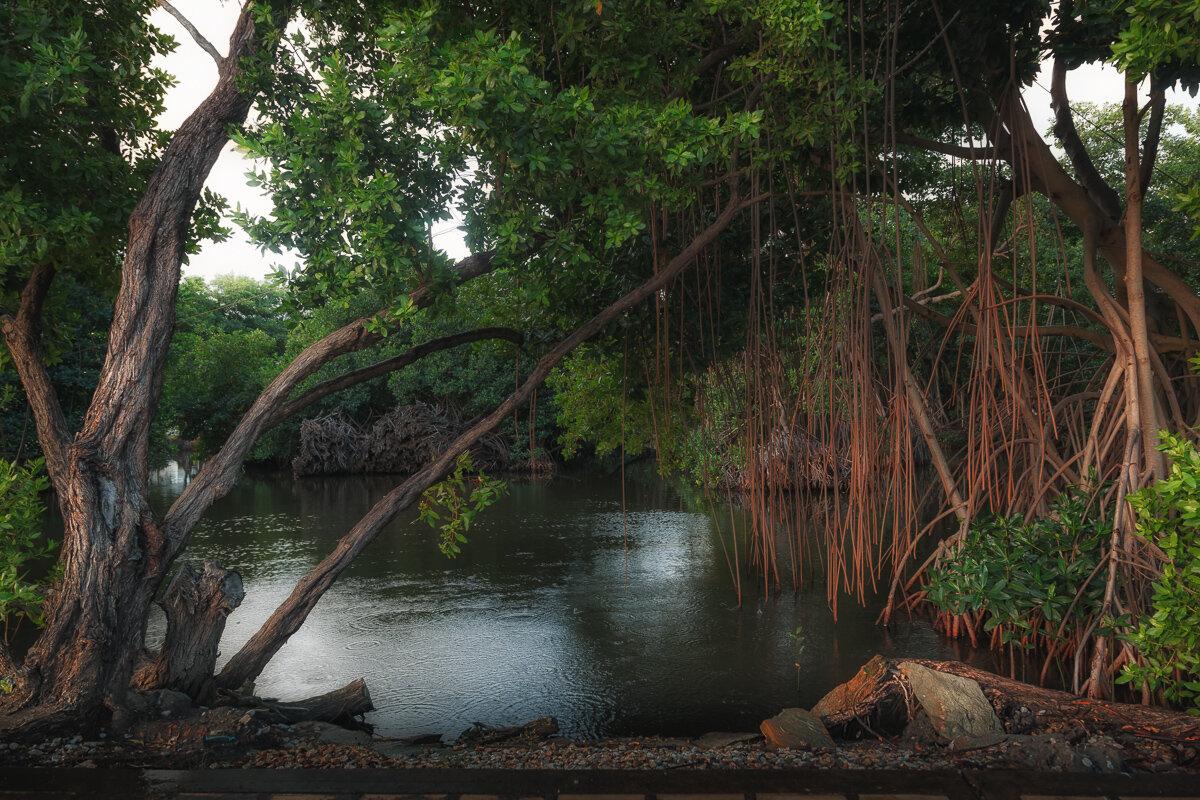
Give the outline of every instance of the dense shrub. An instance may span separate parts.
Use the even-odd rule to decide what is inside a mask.
[[[21,467],[0,458],[0,620],[3,626],[4,642],[8,642],[24,619],[40,626],[43,622],[42,611],[45,590],[52,579],[30,580],[29,573],[36,562],[53,554],[56,544],[44,535],[42,518],[45,511],[40,495],[49,488],[49,483],[43,472],[43,462],[40,458]]]
[[[1200,713],[1200,453],[1193,444],[1182,436],[1163,433],[1161,447],[1169,456],[1171,467],[1167,478],[1130,496],[1129,500],[1138,515],[1136,533],[1162,550],[1164,559],[1161,571],[1151,588],[1150,613],[1141,619],[1136,629],[1124,637],[1138,648],[1140,660],[1124,668],[1117,682],[1146,685],[1169,701],[1190,706],[1193,713]]]
[[[1107,525],[1102,525],[1090,494],[1077,489],[1058,497],[1047,517],[1027,521],[1021,516],[1000,516],[973,523],[963,541],[933,567],[927,586],[929,601],[943,613],[954,616],[973,615],[973,624],[982,623],[983,632],[992,632],[993,641],[1034,649],[1047,649],[1082,634],[1102,605],[1107,571],[1098,568],[1104,557],[1111,532]]]

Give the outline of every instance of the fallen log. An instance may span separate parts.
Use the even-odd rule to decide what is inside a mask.
[[[322,695],[298,701],[282,701],[266,698],[254,698],[254,703],[278,713],[285,721],[291,724],[306,721],[321,721],[342,725],[355,722],[355,718],[375,710],[364,680],[359,678],[341,688]]]
[[[1083,698],[1066,692],[1035,686],[978,669],[959,662],[918,659],[887,659],[876,655],[852,680],[833,689],[812,710],[836,738],[889,738],[901,734],[920,708],[911,687],[898,666],[903,662],[914,663],[936,671],[966,678],[977,683],[1007,732],[1011,734],[1028,734],[1058,731],[1072,727],[1093,734],[1127,733],[1170,741],[1193,742],[1200,740],[1200,721],[1184,713],[1167,709]]]
[[[1182,712],[1160,707],[1138,705],[1086,698],[1062,691],[1035,686],[978,669],[960,662],[903,659],[935,670],[968,678],[978,683],[1000,718],[1010,728],[1017,727],[1026,729],[1010,731],[1018,733],[1036,732],[1053,724],[1079,723],[1091,732],[1104,733],[1150,731],[1163,738],[1192,741],[1200,738],[1200,719]],[[899,661],[890,661],[894,667]]]
[[[552,717],[546,717],[537,719],[523,725],[503,728],[495,728],[475,722],[472,728],[462,732],[458,738],[458,744],[491,744],[518,738],[526,740],[544,739],[557,733],[559,729],[556,719]]]

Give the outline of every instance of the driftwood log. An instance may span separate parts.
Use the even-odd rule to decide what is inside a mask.
[[[904,662],[912,662],[930,669],[967,678],[977,683],[1009,733],[1041,733],[1068,726],[1081,727],[1089,733],[1117,734],[1122,732],[1144,737],[1173,741],[1195,741],[1200,739],[1200,719],[1168,709],[1084,698],[1066,692],[1038,687],[971,667],[960,662],[917,659],[886,659],[877,655],[849,681],[835,688],[812,709],[836,738],[889,737],[900,735],[919,706],[898,666]]]
[[[554,717],[547,717],[537,719],[523,725],[517,726],[497,728],[491,727],[478,722],[473,723],[473,727],[462,732],[458,738],[458,744],[491,744],[515,739],[532,740],[543,739],[558,733],[559,727]]]
[[[209,704],[214,692],[214,672],[219,643],[229,614],[239,606],[244,597],[243,585],[238,573],[223,568],[218,561],[209,559],[200,570],[185,562],[171,580],[160,604],[165,612],[167,623],[165,639],[159,650],[137,671],[132,680],[132,687],[139,691],[169,689],[185,693],[198,705]]]
[[[325,694],[299,701],[284,701],[254,698],[254,703],[278,713],[287,722],[292,724],[305,721],[320,721],[343,725],[354,722],[356,718],[375,710],[364,680],[359,678],[345,686]]]

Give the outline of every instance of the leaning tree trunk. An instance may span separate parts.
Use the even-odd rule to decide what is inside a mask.
[[[735,191],[722,213],[649,280],[621,297],[563,339],[543,357],[521,385],[489,415],[456,439],[438,459],[410,477],[382,498],[338,543],[332,552],[295,586],[292,592],[248,642],[225,665],[217,678],[218,687],[234,690],[257,678],[270,660],[302,625],[316,604],[337,578],[392,520],[420,497],[422,493],[449,473],[459,455],[525,403],[554,367],[576,347],[599,333],[616,317],[667,286],[695,262],[702,251],[726,229],[743,210],[762,200],[762,196],[740,201]]]

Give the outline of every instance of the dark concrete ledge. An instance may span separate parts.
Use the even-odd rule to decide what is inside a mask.
[[[691,770],[668,771],[573,770],[356,769],[352,770],[253,769],[237,770],[169,770],[0,768],[0,800],[63,798],[186,800],[395,800],[420,797],[441,800],[747,800],[1026,800],[1180,798],[1200,799],[1200,776],[1195,774],[1161,775],[1148,774],[1126,775],[1035,773],[1023,771]]]

